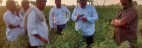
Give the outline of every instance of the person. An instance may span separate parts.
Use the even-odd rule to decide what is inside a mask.
[[[137,33],[138,19],[138,13],[135,7],[133,6],[132,1],[133,0],[120,0],[120,2],[122,5],[123,7],[124,5],[123,10],[122,8],[113,20],[112,19],[111,25],[115,28],[114,33],[114,38],[116,42],[118,45],[124,41],[128,41],[130,44],[130,48],[135,48],[134,44],[137,39]]]
[[[32,9],[28,10],[26,14],[24,15],[26,16],[25,19],[24,25],[26,29],[27,28],[28,35],[30,44],[30,47],[28,48],[37,48],[42,45],[44,44],[48,44],[49,43],[48,34],[49,36],[48,32],[48,28],[46,22],[45,16],[44,16],[43,12],[42,12],[45,7],[47,0],[36,0],[36,4],[33,8],[32,6]]]
[[[22,29],[20,25],[21,21],[21,20],[19,16],[19,12],[18,14],[17,11],[16,5],[14,0],[7,0],[6,3],[7,11],[4,13],[3,18],[4,21],[6,25],[6,34],[7,40],[11,42],[16,41],[17,38],[22,34],[23,34],[23,30],[24,32],[23,27]]]
[[[93,42],[93,36],[95,32],[95,28],[93,27],[95,27],[95,23],[98,19],[98,15],[95,8],[93,7],[95,6],[89,5],[87,4],[87,0],[79,0],[79,6],[76,6],[74,10],[72,15],[72,19],[75,23],[75,27],[76,31],[81,31],[83,35],[84,36],[86,41],[87,47],[91,47],[90,46]]]
[[[70,18],[70,12],[67,8],[66,6],[62,5],[61,4],[61,0],[55,0],[55,2],[56,6],[51,9],[49,15],[49,23],[51,28],[53,29],[53,27],[55,31],[57,28],[57,34],[61,34],[62,31],[65,27]]]
[[[24,27],[24,22],[25,14],[29,9],[30,11],[30,5],[29,0],[22,0],[21,3],[22,8],[19,13],[19,15],[22,20],[22,21],[20,25],[23,29]],[[25,34],[26,34],[26,30],[24,29]]]

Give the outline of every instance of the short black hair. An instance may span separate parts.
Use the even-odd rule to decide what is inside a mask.
[[[12,4],[12,3],[16,3],[15,2],[14,0],[7,0],[6,2],[6,6],[8,6]]]
[[[78,0],[78,2],[87,2],[89,0]]]
[[[36,4],[38,2],[47,2],[47,0],[36,0]]]
[[[127,0],[130,2],[132,2],[132,0]]]
[[[22,4],[27,3],[28,2],[29,4],[29,0],[22,0],[21,3]]]

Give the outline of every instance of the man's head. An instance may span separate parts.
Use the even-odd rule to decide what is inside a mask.
[[[81,8],[85,8],[87,4],[87,0],[81,0],[77,1],[79,2]]]
[[[122,6],[126,6],[128,4],[132,3],[132,0],[120,0],[120,2]]]
[[[55,0],[56,7],[60,8],[61,6],[61,0]]]
[[[7,0],[6,3],[6,5],[7,9],[13,12],[16,10],[16,4],[14,0]]]
[[[22,0],[21,4],[23,9],[26,11],[30,6],[29,4],[29,0]]]
[[[47,0],[36,0],[36,7],[38,7],[38,9],[43,10],[45,8]]]

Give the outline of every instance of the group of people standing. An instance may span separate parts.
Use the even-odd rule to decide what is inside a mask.
[[[25,36],[26,35],[27,35],[29,39],[30,47],[28,48],[37,48],[37,47],[42,45],[43,44],[49,44],[50,41],[49,40],[48,35],[49,37],[49,32],[48,27],[46,21],[45,15],[43,13],[43,9],[45,8],[47,0],[36,0],[36,2],[35,6],[30,7],[30,5],[29,0],[22,0],[21,5],[22,5],[22,9],[19,11],[17,11],[17,8],[14,0],[7,0],[6,3],[7,10],[3,16],[4,21],[6,25],[6,33],[7,39],[8,41],[13,42],[21,35]],[[66,25],[70,19],[71,18],[75,23],[75,30],[77,31],[81,31],[85,40],[87,47],[91,47],[90,46],[93,42],[94,34],[96,30],[95,29],[95,23],[98,19],[98,14],[94,6],[86,4],[88,0],[78,0],[79,4],[79,5],[75,7],[71,17],[71,14],[67,7],[61,4],[61,0],[55,0],[55,6],[50,10],[49,15],[49,25],[51,29],[56,30],[58,35],[60,35],[62,34],[62,30],[66,27]],[[130,47],[133,48],[134,48],[134,43],[136,40],[136,36],[138,20],[138,15],[137,11],[133,5],[132,4],[132,0],[120,0],[121,3],[124,7],[112,21],[111,24],[115,29],[114,32],[115,37],[114,37],[118,45],[123,41],[127,41],[127,39],[130,43]]]

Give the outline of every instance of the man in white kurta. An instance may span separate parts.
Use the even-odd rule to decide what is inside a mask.
[[[6,25],[6,34],[8,41],[12,42],[16,40],[19,36],[21,34],[23,34],[23,29],[24,28],[20,27],[21,20],[23,19],[19,19],[21,18],[17,15],[15,9],[16,11],[16,6],[15,1],[11,0],[10,1],[6,1],[6,3],[7,11],[4,13],[3,18]]]
[[[28,34],[31,47],[37,48],[37,47],[42,45],[43,44],[47,44],[49,40],[48,37],[48,28],[46,22],[45,17],[42,11],[44,8],[46,4],[46,0],[36,0],[36,6],[32,7],[26,14],[25,22],[23,23],[27,26],[27,30]]]
[[[76,6],[74,10],[72,15],[72,19],[75,23],[75,28],[78,32],[80,29],[82,33],[86,40],[86,42],[88,46],[93,43],[93,35],[95,31],[95,27],[94,29],[95,25],[95,23],[98,18],[98,15],[95,8],[93,8],[95,7],[91,5],[87,5],[87,0],[79,0],[79,6]]]
[[[66,6],[61,5],[61,0],[55,0],[55,2],[56,6],[51,9],[49,13],[49,20],[50,28],[58,29],[57,30],[57,34],[61,34],[61,33],[63,29],[63,27],[64,29],[66,25],[70,18],[70,12],[67,8]]]
[[[19,13],[19,15],[22,20],[22,22],[20,24],[21,27],[24,28],[24,23],[25,13],[29,11],[27,10],[30,10],[30,7],[29,0],[22,0],[21,3],[22,8]],[[25,29],[24,32],[26,32]]]

